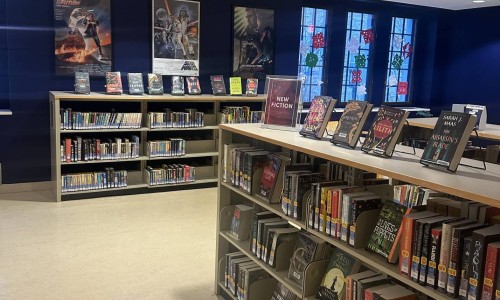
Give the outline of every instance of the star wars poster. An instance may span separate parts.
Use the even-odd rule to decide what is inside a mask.
[[[55,32],[55,71],[56,75],[72,75],[76,72],[87,72],[92,76],[104,76],[106,72],[111,71],[112,63],[112,44],[111,33],[110,0],[54,0]]]
[[[233,44],[233,76],[241,77],[245,79],[252,78],[257,78],[260,80],[265,80],[267,75],[272,75],[274,71],[274,11],[267,9],[261,9],[245,7],[234,7]]]
[[[157,73],[165,75],[195,76],[199,76],[199,32],[200,2],[177,0],[153,0],[153,73]]]

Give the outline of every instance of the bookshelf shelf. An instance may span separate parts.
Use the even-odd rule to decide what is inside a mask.
[[[383,158],[365,154],[358,149],[354,150],[335,146],[328,141],[318,141],[302,137],[295,132],[290,132],[265,129],[256,124],[240,124],[234,125],[224,124],[219,127],[219,148],[221,160],[223,155],[224,144],[251,142],[261,147],[275,149],[277,145],[284,151],[297,151],[309,155],[378,174],[387,177],[489,205],[500,207],[500,194],[492,187],[500,181],[500,165],[487,164],[487,170],[480,170],[464,166],[460,166],[455,174],[445,172],[422,166],[419,162],[422,151],[417,150],[417,155],[396,152],[391,159]],[[365,265],[373,269],[384,273],[405,285],[433,298],[439,300],[448,300],[455,299],[445,294],[418,284],[407,277],[400,275],[398,265],[387,263],[383,257],[362,249],[354,249],[345,243],[309,228],[303,223],[287,216],[283,213],[279,204],[268,204],[225,182],[220,179],[218,191],[218,212],[224,207],[234,204],[236,200],[235,194],[241,196],[265,210],[271,211],[291,224],[301,228],[358,259]],[[231,244],[261,265],[266,265],[250,253],[248,246],[249,242],[238,242],[222,230],[218,221],[217,228],[217,259],[221,259],[230,250],[225,241]],[[300,291],[286,280],[286,273],[283,278],[267,268],[269,273],[303,299],[314,299],[314,297],[304,297]],[[480,165],[477,161],[466,159],[461,162],[471,165]],[[398,145],[395,150],[407,152],[410,148]],[[219,168],[219,174],[223,173],[222,164]],[[217,292],[218,281],[215,286]]]
[[[61,201],[65,195],[74,195],[104,192],[115,190],[131,190],[141,188],[149,188],[153,190],[161,187],[178,186],[192,188],[202,184],[217,184],[216,178],[219,154],[217,150],[218,130],[218,115],[221,110],[221,106],[246,105],[260,106],[259,111],[266,97],[262,94],[255,97],[235,96],[193,95],[177,96],[165,95],[161,96],[153,95],[110,95],[94,92],[87,95],[75,94],[74,92],[52,91],[49,94],[51,133],[51,159],[52,170],[51,175],[52,189],[56,201]],[[92,138],[101,137],[117,138],[125,135],[138,135],[140,142],[140,157],[132,159],[106,160],[99,160],[83,162],[61,162],[61,141],[78,136]],[[118,113],[133,113],[140,114],[142,118],[141,128],[99,129],[77,129],[65,130],[61,129],[61,109],[73,108],[73,111],[86,112],[94,111],[101,112],[111,112],[111,108]],[[128,173],[133,175],[128,177],[128,187],[124,188],[95,190],[62,193],[62,173],[72,167],[72,174],[98,169],[101,165],[107,167],[112,167],[118,170],[126,166]],[[190,159],[198,163],[206,157],[208,166],[202,165],[201,175],[196,169],[197,181],[188,183],[171,185],[148,186],[146,166],[150,165],[155,168],[164,161],[172,161],[178,159],[184,159],[183,163],[190,164]],[[149,112],[161,111],[165,108],[170,108],[174,111],[179,112],[191,108],[195,108],[204,113],[204,127],[176,128],[163,128],[153,129],[149,128],[148,118]],[[186,155],[182,156],[149,158],[146,154],[147,141],[159,138],[165,132],[165,139],[175,134],[175,138],[186,138]],[[203,139],[188,140],[194,132]],[[125,162],[137,162],[137,164],[122,165]],[[124,111],[119,111],[122,106]]]
[[[231,294],[230,290],[228,289],[224,286],[224,282],[219,282],[219,287],[225,292],[228,297],[230,297],[230,299],[234,300],[238,300],[238,298]]]

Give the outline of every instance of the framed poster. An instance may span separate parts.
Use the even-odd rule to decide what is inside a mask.
[[[112,69],[112,44],[110,0],[54,0],[55,34],[55,71],[56,75],[69,75],[73,76],[75,72],[88,72],[90,76],[103,76]]]
[[[153,48],[153,73],[165,75],[199,76],[199,32],[200,4],[199,2],[183,0],[153,0]]]
[[[299,110],[302,106],[301,96],[302,86],[302,80],[296,76],[268,76],[266,80],[265,92],[266,94],[266,100],[265,109],[262,127],[273,129],[277,129],[293,131],[299,131],[298,121],[299,119]]]
[[[274,71],[274,43],[275,39],[274,28],[274,10],[245,7],[234,7],[233,24],[233,76],[245,79],[252,78],[256,78],[260,80],[265,80],[267,75],[272,75]]]

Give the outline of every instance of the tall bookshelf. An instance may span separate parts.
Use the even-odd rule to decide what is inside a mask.
[[[395,148],[403,152],[395,152],[391,159],[372,156],[356,150],[337,147],[326,141],[319,141],[305,138],[294,132],[279,131],[260,128],[259,124],[239,124],[237,125],[221,125],[219,136],[219,156],[223,155],[224,144],[239,143],[248,143],[260,148],[275,149],[277,145],[282,152],[291,152],[295,151],[363,170],[376,173],[390,178],[394,181],[401,181],[433,189],[437,191],[494,206],[500,207],[500,193],[494,187],[500,180],[500,165],[487,164],[487,170],[481,170],[460,166],[455,175],[421,166],[418,161],[423,151],[417,149],[417,155],[406,154],[410,148],[399,145]],[[227,299],[234,299],[224,285],[224,258],[227,253],[241,251],[267,271],[272,277],[286,286],[296,295],[302,299],[313,299],[326,268],[324,260],[310,265],[306,268],[305,283],[302,289],[291,283],[287,278],[287,268],[272,268],[251,254],[248,241],[237,241],[227,232],[228,227],[225,207],[237,204],[244,204],[252,206],[261,211],[271,211],[294,226],[310,233],[343,250],[361,261],[365,266],[386,274],[397,281],[434,299],[443,300],[455,299],[444,294],[421,285],[399,274],[398,265],[389,264],[380,256],[361,249],[355,249],[342,242],[307,227],[305,223],[286,216],[282,211],[280,204],[269,204],[254,196],[246,193],[219,179],[217,212],[218,216],[216,238],[216,251],[215,292]],[[480,162],[464,158],[464,163],[480,166]],[[222,163],[219,167],[219,175],[223,171]]]
[[[51,144],[51,173],[52,189],[57,201],[88,195],[96,196],[109,194],[109,192],[130,190],[145,189],[152,189],[186,186],[190,187],[210,184],[217,185],[218,148],[218,114],[223,106],[250,106],[255,110],[261,110],[265,97],[261,95],[256,97],[200,95],[173,96],[169,95],[157,96],[144,95],[140,96],[132,95],[110,95],[99,93],[93,93],[86,95],[76,94],[72,92],[50,91],[49,96],[50,100]],[[135,158],[65,162],[61,162],[61,142],[65,139],[80,136],[84,138],[102,138],[129,137],[133,135],[140,137],[139,156]],[[75,111],[88,112],[98,112],[137,113],[142,116],[142,122],[140,128],[128,129],[61,129],[61,109],[71,108]],[[127,187],[62,192],[62,175],[86,172],[96,172],[111,167],[127,170]],[[180,128],[169,128],[151,129],[147,123],[148,113],[162,110],[169,107],[173,111],[182,111],[188,108],[195,108],[204,113],[204,126],[200,127]],[[196,162],[196,180],[192,182],[167,185],[149,185],[147,179],[148,175],[144,168],[149,165],[172,164],[189,164]],[[147,140],[175,138],[186,138],[186,154],[181,156],[165,157],[147,157]]]

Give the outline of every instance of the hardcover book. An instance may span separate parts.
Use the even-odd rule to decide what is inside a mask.
[[[268,155],[261,179],[260,188],[258,192],[258,196],[268,201],[272,200],[274,192],[277,182],[282,165],[283,161],[281,157],[275,154]]]
[[[123,90],[121,78],[121,73],[119,72],[106,72],[106,93],[109,94],[122,94]]]
[[[338,124],[331,140],[332,143],[339,144],[344,144],[350,147],[355,148],[358,142],[361,133],[367,118],[372,109],[373,105],[367,102],[363,101],[349,101],[345,108],[343,113],[339,119]]]
[[[496,276],[498,272],[497,268],[498,268],[500,252],[500,242],[497,242],[488,244],[486,254],[485,266],[484,271],[484,276],[483,287],[481,295],[481,300],[491,300],[495,299],[495,290],[499,288],[496,286],[497,280]]]
[[[182,76],[172,76],[171,81],[171,93],[172,95],[181,96],[185,95],[184,81],[184,77]]]
[[[442,111],[438,120],[421,158],[420,162],[425,165],[431,165],[445,168],[450,171],[455,172],[459,164],[467,143],[474,127],[476,121],[476,117],[469,114],[446,111]]]
[[[163,95],[164,92],[162,75],[158,74],[148,73],[148,91],[150,95]]]
[[[144,92],[144,87],[143,82],[142,73],[128,73],[127,76],[128,78],[129,94],[134,95],[142,95]]]
[[[333,253],[322,281],[318,291],[318,298],[323,300],[346,299],[346,277],[359,271],[361,265],[358,260],[340,249],[334,247]]]
[[[274,232],[274,236],[273,236],[271,245],[269,249],[269,253],[267,262],[271,267],[276,267],[276,253],[280,245],[286,242],[296,243],[296,241],[299,230],[295,228],[278,228],[276,229],[271,229],[270,232]]]
[[[279,281],[274,292],[271,298],[271,300],[300,300],[301,298],[297,296],[284,285],[280,282]]]
[[[263,125],[271,125],[292,128],[292,129],[297,127],[298,115],[298,111],[300,103],[300,95],[302,86],[300,80],[292,79],[269,79]]]
[[[464,237],[463,244],[462,261],[462,265],[460,269],[460,275],[461,273],[460,280],[459,295],[459,299],[464,300],[468,299],[467,298],[468,286],[468,267],[470,262],[472,241],[472,236]]]
[[[268,211],[263,211],[265,212],[259,212],[255,213],[252,220],[251,237],[251,252],[255,255],[257,255],[257,236],[258,232],[259,220],[269,219],[271,218],[275,218],[278,216],[273,213]]]
[[[75,93],[80,94],[90,94],[90,84],[89,73],[85,72],[75,72]]]
[[[500,240],[500,225],[497,224],[492,226],[474,231],[472,235],[471,255],[468,272],[469,280],[468,295],[468,299],[471,300],[481,299],[481,293],[483,285],[487,245],[490,243],[495,242]]]
[[[392,285],[392,286],[376,291],[374,299],[393,300],[417,300],[417,295],[416,297],[415,293],[400,285]]]
[[[399,243],[400,233],[400,229],[403,218],[403,216],[409,212],[409,209],[395,202],[386,202],[383,207],[373,233],[368,242],[368,250],[372,251],[379,254],[388,259],[388,262],[395,263],[397,260],[396,249],[399,253],[397,246]]]
[[[307,137],[313,137],[320,140],[323,136],[326,129],[327,124],[330,120],[330,118],[337,100],[327,96],[318,96],[313,99],[310,107],[309,112],[306,117],[302,128],[299,133],[300,134]]]
[[[249,78],[247,79],[246,88],[246,96],[257,96],[258,94],[258,79],[256,78]]]
[[[442,228],[434,228],[431,233],[431,242],[429,258],[427,270],[426,285],[434,289],[437,287],[438,277],[438,271],[437,267],[439,260],[440,248],[441,246]]]
[[[233,95],[241,95],[243,94],[242,90],[242,86],[241,77],[230,77],[230,82],[229,80],[230,86],[230,94]]]
[[[325,254],[325,249],[327,245],[325,241],[310,234],[304,232],[300,232],[297,237],[297,242],[295,246],[290,265],[288,274],[288,278],[300,287],[302,287],[303,282],[304,278],[304,274],[306,267],[310,262],[323,258]]]
[[[224,81],[224,77],[221,75],[214,75],[210,77],[213,93],[215,95],[225,95],[227,94],[225,85]]]
[[[188,89],[188,93],[191,95],[197,95],[201,94],[201,88],[199,80],[199,78],[195,76],[189,76],[184,78],[186,78],[186,84]]]
[[[391,107],[382,106],[376,116],[371,128],[370,128],[362,146],[362,151],[372,154],[391,157],[401,131],[409,112]]]
[[[364,299],[366,289],[376,286],[384,284],[389,284],[392,280],[386,276],[388,275],[382,274],[376,276],[359,280],[356,285],[356,297],[353,299],[359,300]]]
[[[473,105],[467,104],[464,109],[464,113],[470,114],[476,116],[476,123],[474,127],[474,129],[479,130],[484,130],[486,127],[486,117],[482,115],[487,113],[486,112],[486,108],[485,106],[477,105]]]
[[[373,277],[379,275],[379,273],[377,273],[369,269],[365,271],[357,273],[354,273],[346,276],[346,292],[345,299],[348,300],[353,300],[354,298],[353,290],[354,286],[355,285],[353,284],[362,279]]]
[[[248,239],[250,235],[253,211],[253,207],[248,206],[244,205],[235,205],[234,210],[231,226],[230,232],[233,236],[235,238],[239,241],[243,241]]]

